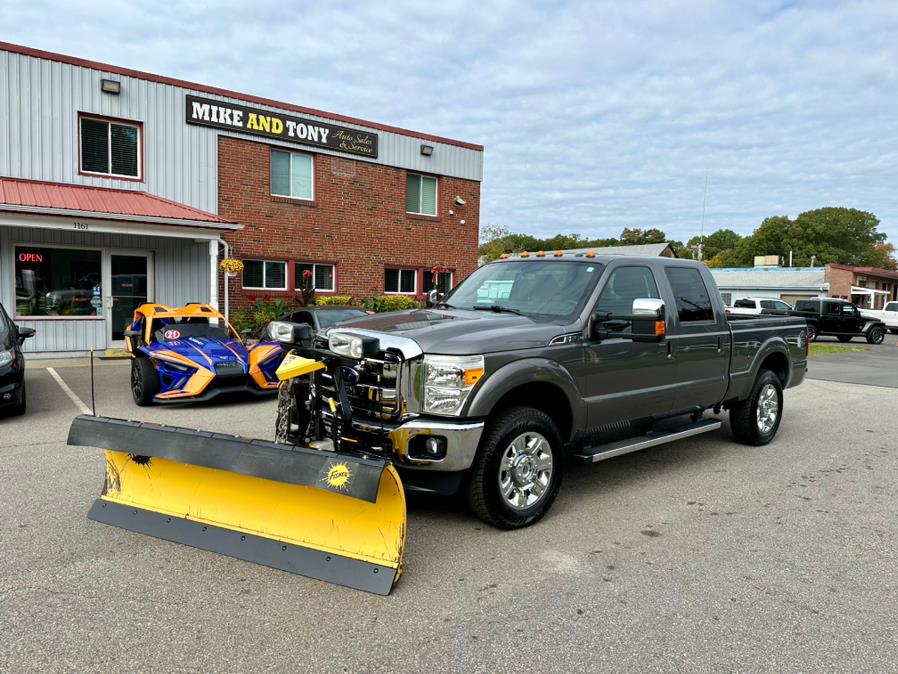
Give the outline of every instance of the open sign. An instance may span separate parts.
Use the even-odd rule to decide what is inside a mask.
[[[43,261],[43,255],[39,253],[33,253],[23,252],[18,254],[18,260],[23,263],[27,262],[42,263]]]
[[[170,329],[163,332],[164,338],[168,340],[172,340],[180,338],[181,334],[179,330],[174,329]]]

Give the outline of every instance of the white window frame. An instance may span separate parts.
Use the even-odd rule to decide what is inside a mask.
[[[261,290],[286,291],[288,287],[287,279],[289,270],[287,266],[289,262],[281,260],[247,259],[243,262],[259,262],[263,263],[262,274],[263,287],[259,287],[242,285],[242,289],[249,290]],[[266,276],[266,264],[284,264],[284,285],[281,287],[264,287]],[[241,282],[243,284],[245,281],[245,275],[242,275]]]
[[[435,199],[434,197],[435,210],[433,214],[425,213],[421,210],[423,199],[423,189],[419,186],[419,211],[406,211],[407,214],[417,215],[427,217],[437,217],[439,212],[439,178],[436,176],[419,173],[410,170],[407,174],[407,182],[406,189],[408,192],[408,177],[413,176],[417,177],[421,183],[423,178],[433,179],[435,183]],[[406,207],[408,202],[408,195],[406,191]]]
[[[277,147],[273,147],[270,152],[269,165],[269,180],[270,194],[275,197],[300,201],[310,202],[315,200],[316,185],[315,180],[315,155],[310,153],[298,152]],[[279,194],[273,192],[273,181],[272,174],[273,154],[276,152],[281,152],[290,155],[289,167],[288,184],[292,190],[292,155],[299,155],[307,157],[311,160],[311,196],[307,197]]]
[[[415,268],[389,267],[384,267],[384,294],[393,295],[409,295],[416,296],[418,291],[417,282],[418,280],[419,270]],[[399,291],[390,291],[386,289],[386,272],[389,270],[396,270],[400,273],[397,278]],[[412,271],[414,274],[414,288],[411,292],[406,291],[406,292],[401,291],[402,284],[401,279],[403,271]]]
[[[78,119],[79,159],[79,172],[86,175],[107,177],[143,181],[142,170],[143,166],[142,125],[138,123],[106,119],[97,116],[85,114],[79,114]],[[112,155],[111,126],[115,124],[122,126],[135,128],[137,132],[137,175],[119,174],[110,172],[106,173],[86,170],[83,166],[83,142],[82,123],[84,119],[107,123],[107,150],[108,166],[112,169]]]
[[[295,274],[297,265],[312,265],[313,288],[316,292],[329,293],[336,293],[337,284],[336,263],[315,263],[306,261],[294,260],[294,276]],[[317,271],[317,267],[330,267],[332,272],[332,283],[333,287],[329,289],[318,288],[315,284],[315,280]],[[299,277],[294,279],[295,290],[298,291],[302,290]]]

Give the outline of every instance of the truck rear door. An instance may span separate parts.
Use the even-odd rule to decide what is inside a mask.
[[[676,372],[680,385],[677,390],[675,410],[684,410],[695,406],[710,407],[721,401],[727,390],[731,349],[731,336],[721,304],[712,302],[709,285],[699,267],[671,264],[665,267],[667,303],[670,327],[666,341],[669,355],[676,364]]]

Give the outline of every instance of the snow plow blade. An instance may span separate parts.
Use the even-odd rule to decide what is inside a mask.
[[[68,444],[105,449],[106,477],[102,493],[92,506],[87,517],[100,522],[333,583],[383,595],[388,594],[401,573],[406,515],[404,492],[399,477],[388,461],[203,431],[102,417],[77,416],[69,431]]]

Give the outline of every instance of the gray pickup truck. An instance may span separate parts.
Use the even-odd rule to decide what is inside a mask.
[[[711,273],[703,264],[677,259],[540,253],[510,257],[480,267],[445,297],[433,297],[430,308],[358,318],[326,331],[330,351],[351,356],[352,338],[377,338],[380,351],[372,357],[348,358],[344,381],[352,408],[352,430],[389,451],[407,489],[448,494],[462,489],[473,512],[485,521],[502,528],[524,527],[545,515],[559,491],[566,463],[594,462],[718,429],[722,423],[716,416],[727,409],[735,440],[750,445],[764,445],[774,439],[783,416],[783,390],[801,384],[807,369],[807,324],[803,318],[777,316],[729,321]]]

